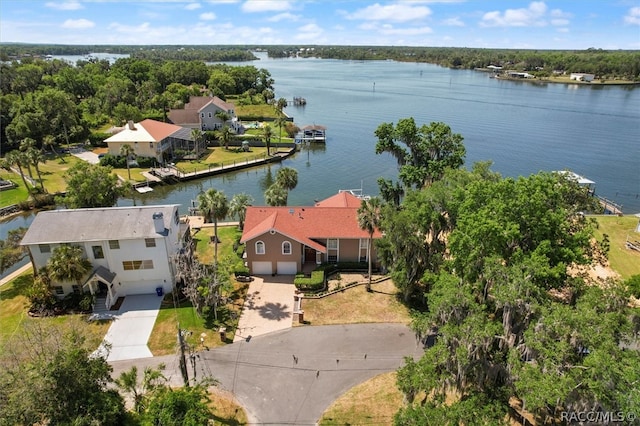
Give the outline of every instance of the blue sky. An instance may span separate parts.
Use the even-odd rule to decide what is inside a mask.
[[[382,1],[320,0],[252,0],[182,1],[160,0],[153,1],[73,0],[0,0],[0,42],[13,42],[75,44],[214,44],[370,45],[437,46],[551,49],[585,49],[591,47],[606,49],[640,49],[640,0],[548,0],[544,1],[442,0],[423,1],[413,0]]]

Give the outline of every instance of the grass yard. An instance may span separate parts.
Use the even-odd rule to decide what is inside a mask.
[[[185,300],[174,309],[172,295],[167,295],[162,305],[148,344],[151,351],[155,356],[172,354],[176,351],[178,323],[180,328],[190,332],[186,337],[186,343],[200,349],[200,336],[205,333],[205,347],[216,347],[232,341],[238,321],[241,308],[248,289],[248,283],[239,283],[232,279],[233,289],[229,295],[230,303],[218,309],[218,322],[215,321],[211,312],[205,312],[203,316],[199,317],[189,301]],[[214,255],[214,249],[210,239],[214,232],[214,227],[205,227],[196,232],[193,236],[196,246],[196,255],[201,263],[209,264],[213,263]],[[218,246],[218,255],[220,259],[228,257],[239,259],[232,250],[236,238],[240,233],[236,226],[219,226],[218,230],[220,242]],[[228,330],[224,341],[219,337],[218,326],[224,326]]]
[[[639,218],[632,216],[624,216],[607,215],[596,217],[599,227],[596,233],[596,238],[601,242],[604,234],[609,236],[610,243],[609,260],[611,268],[620,274],[624,280],[633,275],[640,274],[640,252],[626,248],[625,243],[628,235],[633,236],[635,240],[640,240],[640,233],[635,232]]]
[[[130,167],[131,179],[132,182],[146,182],[147,178],[141,173],[150,170],[146,168]],[[125,181],[129,181],[129,176],[128,172],[126,168],[122,169],[118,168],[111,171],[114,173]]]
[[[219,167],[223,165],[229,165],[241,163],[250,160],[266,158],[266,148],[258,147],[252,147],[250,152],[238,151],[231,149],[227,150],[223,147],[216,147],[214,148],[207,148],[208,153],[198,160],[192,160],[180,161],[176,163],[176,167],[183,172],[188,173],[204,170],[208,170],[210,168]]]
[[[86,322],[86,315],[63,315],[54,317],[38,318],[32,318],[27,314],[29,303],[26,292],[33,282],[33,272],[26,272],[12,281],[0,287],[0,358],[9,346],[16,348],[20,347],[20,340],[26,328],[34,326],[54,327],[62,332],[73,329],[81,332],[87,340],[87,346],[97,348],[108,330],[109,322]]]
[[[325,412],[319,421],[319,425],[381,425],[392,424],[394,414],[402,407],[403,397],[396,385],[396,372],[389,372],[377,376],[350,389],[334,402]]]
[[[0,169],[0,179],[10,181],[18,186],[14,188],[0,192],[0,207],[6,207],[27,200],[29,194],[27,190],[24,186],[23,182],[19,175],[9,172],[4,169]]]
[[[248,424],[248,419],[244,410],[236,401],[232,394],[215,387],[209,389],[209,397],[211,401],[209,405],[214,415],[215,424],[235,426],[245,425]]]
[[[397,290],[391,279],[372,285],[373,292],[367,293],[364,285],[350,288],[338,293],[319,299],[304,299],[302,306],[305,322],[314,325],[345,324],[354,323],[376,323],[387,322],[408,324],[410,320],[408,308],[397,299]]]
[[[40,169],[45,189],[50,193],[62,192],[66,190],[66,181],[64,180],[64,176],[67,170],[77,163],[84,161],[72,155],[68,154],[63,154],[60,158],[52,156],[48,158],[46,162],[40,165]]]
[[[196,244],[196,254],[201,263],[208,264],[213,264],[214,260],[214,245],[211,241],[211,238],[214,234],[214,226],[202,228],[193,235],[193,239]],[[219,260],[231,255],[234,260],[238,257],[234,255],[233,247],[234,243],[241,233],[237,226],[222,226],[218,225],[218,232],[219,236],[218,251]]]

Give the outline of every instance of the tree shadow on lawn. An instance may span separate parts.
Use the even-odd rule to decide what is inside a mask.
[[[12,281],[12,285],[6,285],[1,288],[0,293],[0,300],[5,300],[14,298],[18,296],[26,296],[28,288],[32,286],[33,282],[33,276],[31,273],[26,275],[21,275],[17,277]]]

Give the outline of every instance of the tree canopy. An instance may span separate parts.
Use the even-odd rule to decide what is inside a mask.
[[[110,207],[116,204],[119,197],[125,195],[127,191],[127,187],[119,185],[118,179],[116,175],[112,173],[110,167],[95,165],[83,162],[79,162],[70,168],[65,176],[67,184],[67,191],[65,197],[60,199],[60,202],[70,208],[81,208]]]

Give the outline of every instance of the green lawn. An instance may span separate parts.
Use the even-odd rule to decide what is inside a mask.
[[[62,192],[66,190],[66,183],[64,176],[67,170],[76,164],[83,161],[72,155],[68,154],[64,154],[60,158],[56,157],[50,157],[44,164],[40,165],[40,169],[45,189],[50,193]]]
[[[16,204],[27,199],[29,195],[28,191],[24,186],[22,179],[17,175],[4,169],[0,169],[0,179],[5,180],[11,181],[18,185],[14,189],[7,190],[0,192],[0,207],[5,207],[11,205]]]
[[[596,238],[602,242],[603,233],[609,235],[610,244],[609,259],[611,268],[620,274],[622,278],[626,279],[633,275],[640,274],[640,252],[626,248],[625,244],[627,236],[631,236],[636,240],[640,240],[640,233],[636,233],[635,231],[639,218],[632,216],[624,216],[606,215],[606,216],[596,216],[599,228],[596,232]]]
[[[248,160],[261,159],[266,157],[266,148],[256,147],[251,148],[251,152],[238,151],[231,149],[228,150],[223,147],[216,147],[214,148],[207,148],[209,152],[198,160],[180,161],[176,163],[176,167],[186,173],[204,170],[225,165],[239,164]]]
[[[4,356],[8,347],[20,349],[20,341],[27,327],[36,326],[45,328],[52,326],[59,330],[76,329],[86,337],[88,346],[97,348],[104,337],[109,326],[109,322],[86,322],[86,315],[63,315],[55,317],[41,318],[32,318],[27,314],[29,303],[26,292],[33,282],[33,275],[30,270],[0,288],[0,357]]]
[[[178,324],[182,330],[188,330],[185,340],[187,344],[196,349],[201,347],[200,338],[204,332],[205,346],[214,347],[233,341],[235,331],[241,310],[248,287],[248,283],[239,283],[232,279],[233,288],[228,295],[230,303],[218,309],[218,321],[214,320],[213,312],[207,311],[200,318],[188,300],[180,301],[179,306],[173,307],[173,295],[167,295],[163,302],[148,344],[149,348],[155,356],[164,355],[175,353]],[[213,246],[210,242],[210,238],[213,234],[213,227],[205,227],[196,232],[193,237],[196,244],[196,255],[202,263],[213,263]],[[218,248],[218,255],[220,259],[226,258],[239,259],[232,249],[236,238],[240,233],[236,226],[219,226],[218,230],[220,242]],[[221,326],[226,327],[227,331],[224,342],[220,337],[217,328]]]

